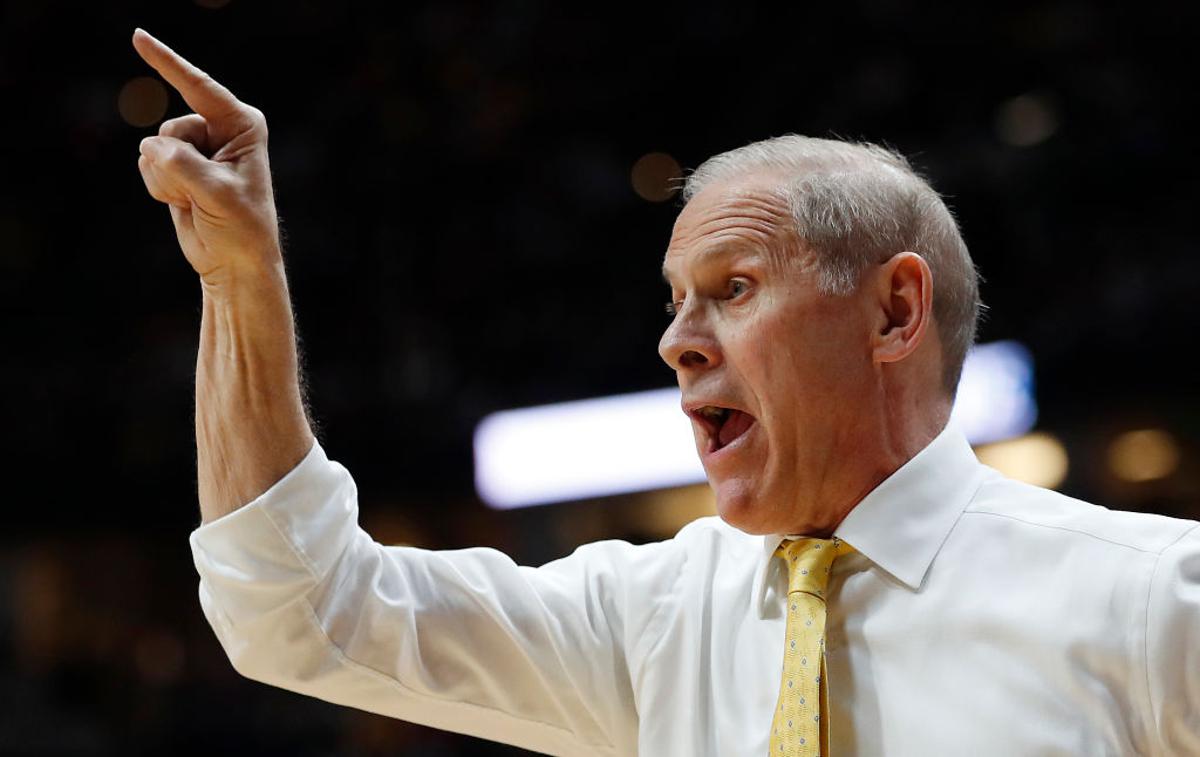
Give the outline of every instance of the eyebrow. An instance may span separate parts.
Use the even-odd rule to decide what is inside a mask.
[[[739,256],[756,256],[760,254],[755,250],[751,250],[742,245],[717,242],[703,249],[693,259],[693,267],[703,267],[711,265],[722,259]],[[665,262],[662,268],[662,278],[667,285],[673,285],[667,264]]]

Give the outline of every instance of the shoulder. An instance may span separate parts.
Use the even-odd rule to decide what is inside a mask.
[[[620,540],[605,540],[582,545],[575,552],[575,556],[589,559],[614,560],[629,562],[656,562],[672,564],[680,564],[694,559],[720,557],[732,559],[744,559],[761,551],[763,537],[751,535],[732,527],[717,516],[708,516],[696,519],[684,525],[673,537],[660,541],[634,545]]]
[[[760,553],[762,549],[763,537],[746,533],[728,524],[718,516],[707,516],[695,520],[685,525],[673,539],[685,553],[706,553],[723,556],[737,560]]]
[[[1013,524],[1030,529],[1055,530],[1142,552],[1160,554],[1200,525],[1197,521],[1169,517],[1155,514],[1113,510],[1053,491],[1008,478],[989,468],[989,473],[964,513],[964,518],[1002,518]]]
[[[552,568],[584,562],[594,566],[615,565],[623,572],[636,574],[640,571],[668,572],[682,568],[689,560],[708,559],[719,556],[726,558],[740,559],[761,550],[762,537],[749,535],[727,524],[716,516],[708,516],[686,523],[673,537],[660,541],[636,544],[621,540],[603,540],[579,545],[570,556],[542,565],[542,569]]]
[[[763,537],[747,534],[729,525],[716,516],[707,516],[687,523],[673,537],[660,541],[637,545],[612,540],[589,543],[578,548],[572,558],[588,560],[594,564],[618,565],[618,571],[637,586],[678,591],[693,580],[703,581],[702,575],[714,573],[719,567],[735,565],[752,568],[756,563],[755,556],[762,553]]]

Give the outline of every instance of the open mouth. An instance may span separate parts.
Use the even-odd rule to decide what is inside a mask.
[[[705,405],[688,413],[705,428],[709,442],[707,452],[715,452],[732,443],[745,434],[755,423],[754,417],[740,410],[712,405]]]

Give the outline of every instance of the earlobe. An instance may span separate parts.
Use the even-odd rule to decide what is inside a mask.
[[[923,339],[932,315],[932,274],[926,261],[915,253],[906,251],[897,254],[883,264],[878,272],[876,305],[880,325],[876,335],[873,353],[877,362],[895,362],[903,359],[916,350]]]

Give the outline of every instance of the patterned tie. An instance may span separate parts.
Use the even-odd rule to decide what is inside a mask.
[[[773,719],[770,752],[771,757],[817,757],[828,754],[827,723],[828,717],[827,684],[825,680],[824,637],[826,615],[825,594],[833,562],[838,555],[855,551],[837,537],[832,539],[804,538],[783,542],[774,554],[784,559],[789,571],[788,605],[781,688]]]

